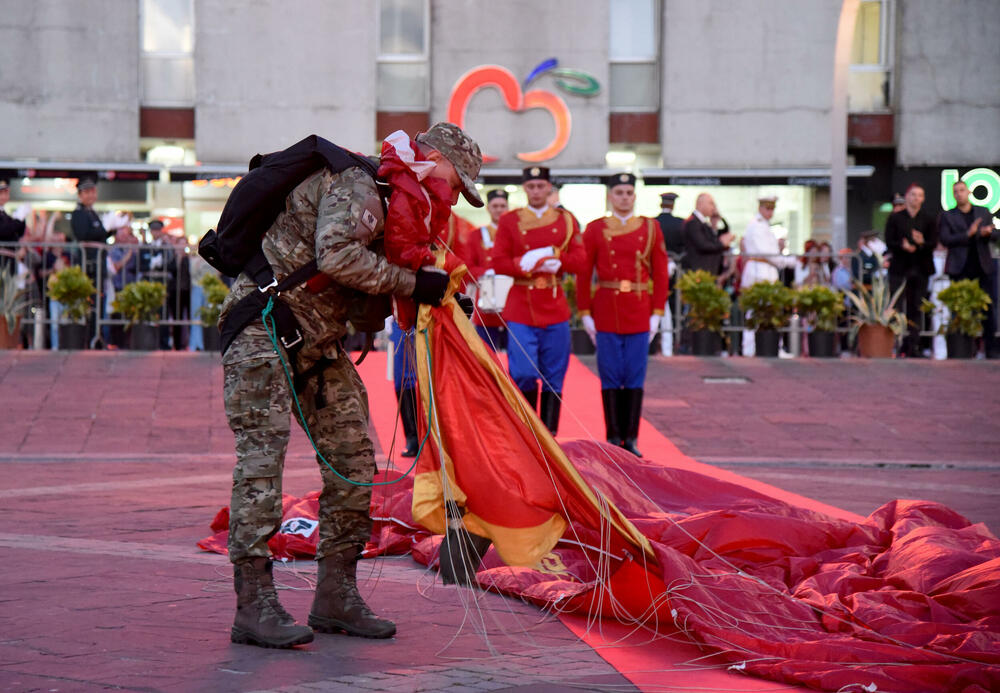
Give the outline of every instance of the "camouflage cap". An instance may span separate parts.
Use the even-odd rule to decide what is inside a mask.
[[[483,207],[484,203],[475,185],[475,180],[479,173],[482,163],[482,156],[479,146],[459,127],[451,123],[439,122],[431,127],[428,131],[417,135],[416,141],[431,147],[440,152],[452,163],[464,186],[463,194],[469,203],[476,207]]]

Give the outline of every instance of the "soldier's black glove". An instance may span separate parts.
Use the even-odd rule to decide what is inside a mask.
[[[421,267],[416,273],[415,287],[411,296],[414,301],[421,304],[428,304],[432,306],[440,305],[450,280],[449,275],[442,270],[435,268]]]
[[[461,293],[456,293],[456,300],[462,310],[467,318],[471,318],[474,311],[474,303],[471,297]]]

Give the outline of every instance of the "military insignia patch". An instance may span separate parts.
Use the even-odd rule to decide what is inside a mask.
[[[371,231],[374,231],[378,221],[374,214],[370,210],[366,209],[362,212],[361,220],[362,224],[366,227]]]

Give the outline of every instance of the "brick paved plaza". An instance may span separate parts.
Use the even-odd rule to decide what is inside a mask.
[[[195,546],[217,510],[227,504],[233,445],[221,403],[221,370],[217,356],[173,353],[0,352],[0,386],[8,413],[0,423],[0,464],[3,468],[0,597],[0,690],[81,691],[116,689],[143,691],[568,690],[655,690],[671,689],[670,663],[656,662],[655,686],[634,667],[624,675],[605,660],[615,658],[615,626],[603,629],[608,648],[593,649],[576,636],[587,623],[560,621],[529,605],[492,595],[446,587],[407,556],[362,563],[363,590],[377,611],[399,623],[399,636],[386,642],[322,635],[301,651],[262,650],[228,643],[233,601],[230,566],[224,556],[202,553]],[[1000,528],[1000,369],[995,362],[940,362],[767,360],[674,358],[651,360],[645,413],[647,420],[690,457],[863,516],[897,497],[938,500],[996,531]],[[310,602],[311,561],[277,569],[284,604],[303,622]],[[318,476],[305,438],[296,432],[289,452],[285,491],[299,495],[316,488]],[[788,686],[714,671],[703,686],[733,690],[784,690]],[[377,377],[385,362],[373,353],[365,378]],[[675,662],[701,655],[678,645]],[[592,403],[574,401],[570,407],[600,406],[596,391]]]

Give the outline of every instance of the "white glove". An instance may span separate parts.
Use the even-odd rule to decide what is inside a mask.
[[[651,343],[655,336],[659,331],[661,320],[661,316],[656,314],[650,315],[649,326],[649,343]]]
[[[597,335],[596,326],[593,317],[590,315],[583,315],[581,318],[581,322],[585,330],[592,342],[596,343],[596,333]]]
[[[534,249],[527,252],[523,255],[520,261],[520,267],[523,272],[528,273],[534,270],[536,265],[543,259],[555,257],[555,249],[551,246],[546,246],[540,248]]]
[[[537,272],[556,274],[561,267],[561,260],[554,258],[550,258],[543,261],[541,265],[538,268]]]
[[[496,274],[494,269],[488,269],[483,273],[482,277],[492,277]]]
[[[10,215],[11,217],[20,221],[24,221],[27,217],[31,210],[30,204],[24,203],[17,207],[13,214]]]

